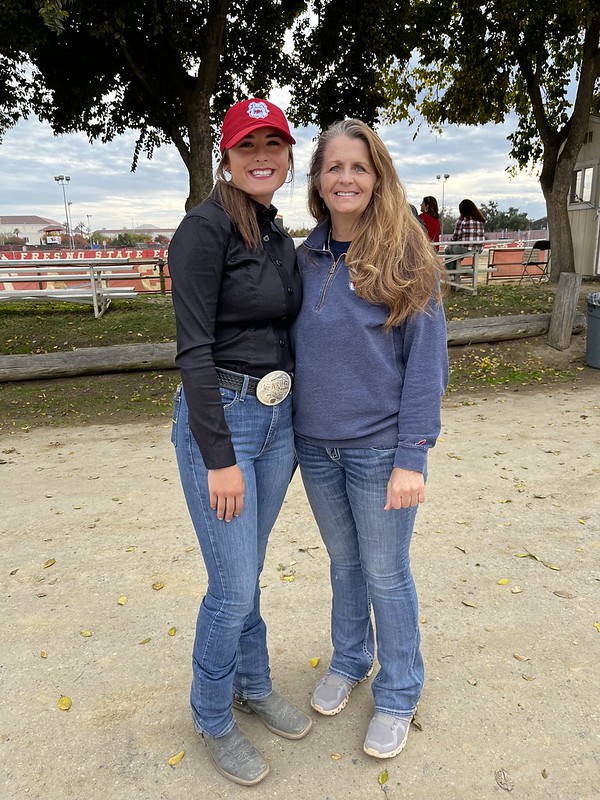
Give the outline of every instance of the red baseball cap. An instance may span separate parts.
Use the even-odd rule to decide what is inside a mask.
[[[271,127],[279,131],[286,140],[292,145],[296,143],[290,132],[289,126],[286,117],[280,108],[266,100],[258,98],[250,98],[234,105],[227,112],[223,121],[221,132],[220,147],[221,154],[226,149],[232,147],[248,134],[257,129],[265,127]]]

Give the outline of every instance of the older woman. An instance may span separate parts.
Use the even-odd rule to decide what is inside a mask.
[[[424,501],[427,452],[439,435],[441,399],[447,380],[446,324],[440,297],[440,269],[428,239],[410,209],[389,153],[377,135],[360,120],[345,120],[321,134],[312,158],[309,176],[309,207],[318,224],[297,252],[303,284],[303,306],[293,328],[296,356],[294,402],[296,449],[308,498],[329,554],[333,600],[331,623],[333,654],[328,672],[315,687],[310,705],[320,714],[335,715],[345,707],[353,687],[371,673],[375,652],[371,608],[375,618],[380,669],[371,686],[376,707],[364,740],[364,752],[380,759],[395,756],[403,749],[423,686],[424,670],[420,649],[417,598],[409,561],[409,548],[418,505]]]

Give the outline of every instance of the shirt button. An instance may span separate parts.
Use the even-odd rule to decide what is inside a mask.
[[[270,240],[270,239],[269,235],[266,235],[262,237],[264,242],[269,242]]]
[[[281,260],[276,260],[276,264],[279,266],[282,266],[282,264]]]
[[[287,291],[290,295],[294,293],[294,291],[292,287],[288,287],[287,290]]]
[[[285,347],[286,345],[286,341],[285,339],[281,339],[280,338],[279,343],[281,347]]]

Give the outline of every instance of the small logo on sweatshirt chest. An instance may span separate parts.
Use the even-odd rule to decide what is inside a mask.
[[[351,292],[354,292],[355,290],[355,283],[354,281],[350,281],[348,285],[349,288]]]

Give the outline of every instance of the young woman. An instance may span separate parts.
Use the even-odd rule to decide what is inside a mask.
[[[452,240],[456,242],[476,242],[480,243],[484,238],[484,228],[485,218],[474,202],[469,199],[463,199],[459,205],[459,211],[460,215],[456,222],[454,231],[452,235]],[[458,244],[450,245],[445,248],[445,253],[455,255],[465,254],[470,252],[476,248],[480,249],[481,245]]]
[[[418,216],[425,224],[430,241],[439,243],[441,230],[440,225],[438,204],[436,198],[431,196],[424,197],[420,207],[421,212]]]
[[[327,674],[315,687],[310,705],[322,715],[335,715],[345,707],[353,687],[371,673],[375,654],[371,606],[375,616],[379,670],[372,686],[376,709],[364,739],[364,752],[381,759],[394,756],[403,749],[423,686],[424,670],[419,644],[417,598],[409,561],[409,548],[418,504],[424,502],[427,450],[434,445],[440,429],[441,398],[447,382],[446,326],[440,298],[440,266],[420,223],[411,212],[391,158],[378,136],[360,120],[345,120],[321,134],[309,169],[309,208],[318,224],[297,252],[303,284],[303,304],[293,330],[296,353],[294,400],[296,449],[308,498],[331,560],[333,657]]]
[[[271,731],[289,739],[301,739],[311,727],[310,718],[272,690],[265,624],[261,616],[259,582],[269,534],[278,515],[294,465],[291,386],[294,365],[288,330],[300,307],[301,287],[292,240],[275,223],[276,210],[270,203],[293,166],[291,145],[295,143],[282,110],[265,100],[253,98],[234,105],[225,115],[220,140],[221,159],[212,195],[184,217],[168,249],[177,327],[177,361],[183,383],[176,394],[172,436],[184,493],[208,573],[208,587],[199,611],[193,654],[191,705],[195,727],[202,735],[218,771],[236,783],[252,786],[268,775],[267,763],[235,724],[232,707],[257,714]]]

